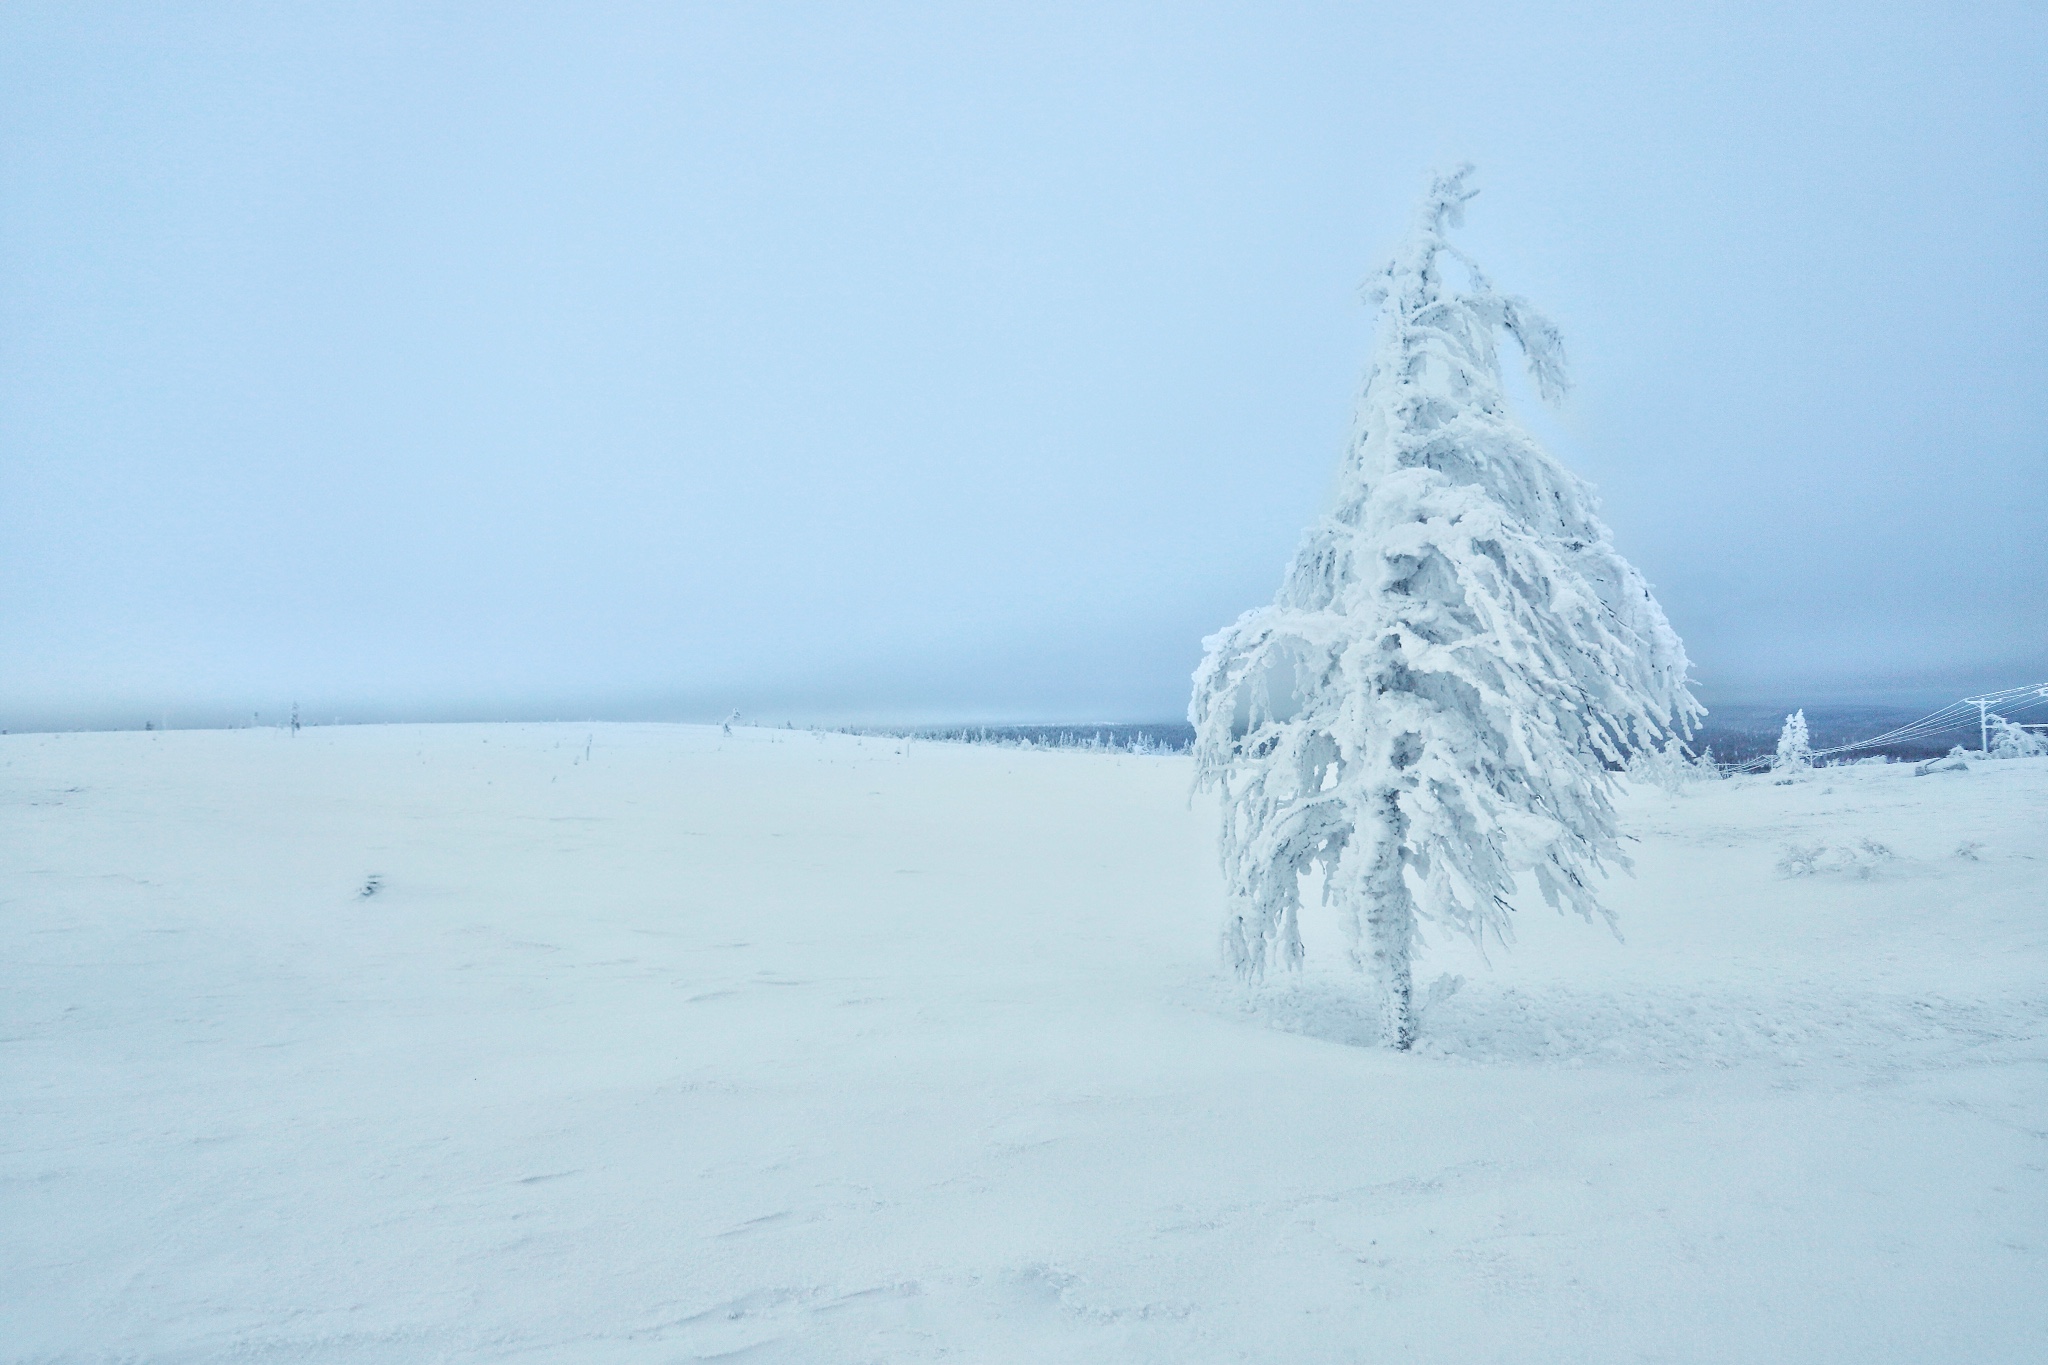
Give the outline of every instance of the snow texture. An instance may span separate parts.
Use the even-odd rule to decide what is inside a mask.
[[[1594,884],[1608,865],[1628,865],[1614,832],[1610,768],[1689,730],[1701,710],[1686,689],[1687,656],[1643,579],[1614,549],[1590,488],[1545,451],[1512,417],[1501,383],[1497,334],[1516,340],[1539,395],[1555,401],[1568,386],[1559,333],[1523,299],[1497,291],[1446,235],[1472,196],[1468,167],[1432,181],[1408,240],[1371,286],[1380,328],[1332,509],[1305,533],[1275,601],[1208,639],[1190,705],[1200,782],[1223,793],[1222,862],[1231,897],[1223,934],[1226,960],[1248,980],[1304,960],[1299,924],[1304,880],[1316,880],[1346,927],[1349,957],[1373,975],[1386,1041],[1401,1048],[1412,1040],[1411,965],[1419,919],[1474,938],[1510,939],[1510,892],[1520,871],[1532,870],[1543,902],[1607,920]],[[1446,267],[1469,276],[1469,288],[1454,288]]]
[[[1611,887],[1627,946],[1520,897],[1517,951],[1489,959],[1455,936],[1418,954],[1425,1006],[1413,1052],[1381,1050],[1329,910],[1304,906],[1308,964],[1247,995],[1216,971],[1211,803],[1187,804],[1191,760],[817,736],[734,726],[381,727],[0,737],[0,1361],[27,1362],[1014,1362],[1847,1362],[2038,1361],[2048,1314],[2048,758],[1976,764],[1968,780],[1915,780],[1907,764],[1831,769],[1787,788],[1759,776],[1616,794],[1639,874]],[[1809,876],[1778,871],[1785,844],[1826,849]]]

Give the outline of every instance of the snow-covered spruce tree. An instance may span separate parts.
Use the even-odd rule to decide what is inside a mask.
[[[1518,343],[1539,394],[1555,402],[1568,386],[1559,333],[1521,298],[1500,293],[1445,236],[1475,192],[1468,167],[1432,180],[1409,237],[1367,291],[1380,313],[1378,337],[1332,509],[1306,531],[1275,601],[1207,639],[1190,706],[1199,784],[1222,791],[1222,858],[1230,903],[1223,935],[1225,957],[1246,980],[1301,961],[1300,879],[1315,868],[1349,935],[1352,964],[1371,973],[1380,998],[1383,1041],[1405,1049],[1415,1037],[1411,958],[1420,919],[1475,937],[1511,941],[1506,897],[1526,869],[1549,904],[1612,923],[1592,884],[1608,863],[1625,867],[1612,810],[1613,771],[1633,752],[1690,729],[1702,710],[1687,690],[1685,651],[1641,576],[1613,548],[1591,491],[1514,421],[1502,390],[1496,342],[1502,328]],[[1444,276],[1453,263],[1470,279],[1461,291]]]
[[[1802,708],[1787,717],[1779,738],[1772,764],[1772,771],[1802,771],[1812,767],[1812,756],[1807,723]]]

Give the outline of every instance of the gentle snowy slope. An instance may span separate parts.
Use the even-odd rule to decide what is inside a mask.
[[[1621,808],[1639,875],[1611,886],[1628,944],[1521,899],[1513,954],[1437,944],[1417,967],[1468,979],[1426,1014],[1416,1055],[1362,1048],[1374,1011],[1334,962],[1334,926],[1309,923],[1310,970],[1248,1006],[1218,980],[1212,809],[1187,803],[1188,761],[679,727],[464,726],[0,737],[0,1361],[544,1361],[1824,1361],[2039,1360],[2048,1321],[2048,759],[1923,778],[1886,766],[1632,795]],[[1810,851],[1811,876],[1780,872],[1786,845]]]

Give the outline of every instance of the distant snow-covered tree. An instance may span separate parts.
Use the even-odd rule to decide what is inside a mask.
[[[1230,904],[1223,936],[1226,959],[1247,979],[1303,958],[1298,919],[1302,876],[1315,869],[1349,934],[1352,964],[1370,972],[1380,996],[1383,1040],[1404,1049],[1415,1037],[1411,958],[1421,919],[1473,936],[1510,940],[1507,900],[1521,871],[1531,871],[1545,901],[1612,922],[1592,884],[1608,863],[1625,867],[1612,810],[1613,773],[1632,753],[1689,731],[1702,710],[1686,688],[1687,656],[1643,579],[1614,549],[1592,493],[1514,420],[1503,392],[1497,347],[1501,330],[1517,341],[1538,394],[1555,402],[1568,387],[1559,332],[1523,299],[1499,292],[1446,235],[1472,196],[1469,167],[1433,179],[1408,238],[1367,291],[1379,311],[1378,337],[1332,509],[1306,531],[1275,601],[1207,639],[1190,706],[1200,784],[1222,791],[1222,856]],[[1453,265],[1469,280],[1461,290],[1445,274]]]
[[[1808,770],[1813,764],[1808,728],[1802,708],[1787,717],[1781,732],[1772,764],[1772,771]]]

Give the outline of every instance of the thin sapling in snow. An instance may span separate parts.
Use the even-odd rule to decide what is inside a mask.
[[[1190,706],[1199,784],[1222,792],[1222,858],[1230,902],[1222,939],[1226,959],[1246,980],[1303,958],[1298,917],[1303,876],[1315,869],[1349,936],[1352,964],[1371,973],[1380,1000],[1382,1040],[1405,1049],[1416,1036],[1411,959],[1420,921],[1508,942],[1508,896],[1525,870],[1549,904],[1613,923],[1592,885],[1608,863],[1625,867],[1611,802],[1615,772],[1635,753],[1688,734],[1702,710],[1688,691],[1686,653],[1640,574],[1615,551],[1590,490],[1513,419],[1502,385],[1497,342],[1503,330],[1517,343],[1539,396],[1556,402],[1568,387],[1559,332],[1522,298],[1499,292],[1447,236],[1473,195],[1467,167],[1433,180],[1408,238],[1367,291],[1379,311],[1378,336],[1332,508],[1305,532],[1275,600],[1207,639]],[[1461,290],[1446,275],[1451,266],[1469,280]]]

